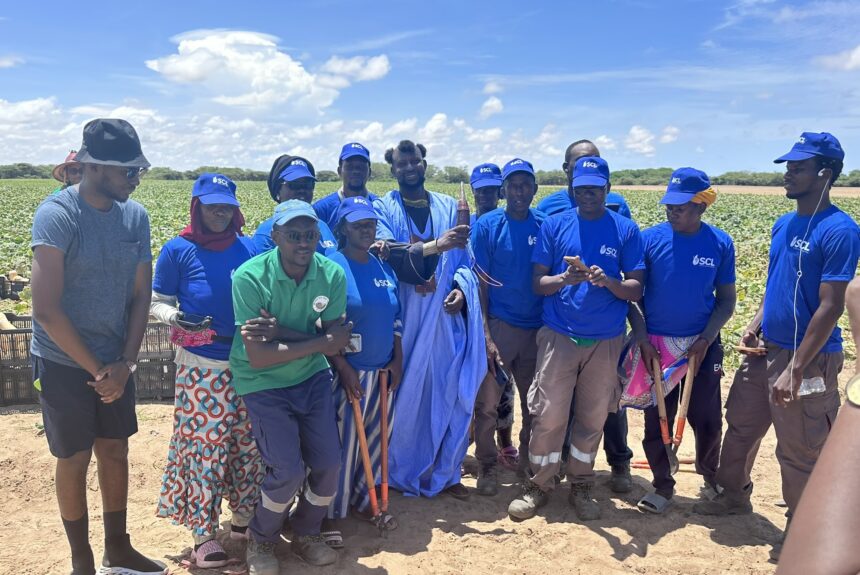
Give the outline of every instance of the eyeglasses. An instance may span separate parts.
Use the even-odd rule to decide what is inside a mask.
[[[312,243],[316,243],[321,234],[317,229],[304,232],[290,231],[281,231],[281,232],[289,243],[293,244]]]
[[[126,172],[126,177],[128,180],[132,180],[135,178],[142,178],[144,174],[148,171],[148,168],[140,167],[135,167],[131,168],[128,168]]]

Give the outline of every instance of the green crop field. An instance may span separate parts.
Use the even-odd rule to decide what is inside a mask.
[[[724,331],[724,337],[734,343],[761,301],[766,274],[770,227],[777,217],[793,208],[793,203],[781,196],[752,195],[722,195],[706,214],[705,219],[728,232],[734,239],[737,251],[738,301],[735,315]],[[0,180],[0,273],[13,269],[26,276],[30,273],[30,228],[34,211],[40,202],[54,187],[55,182],[46,180]],[[154,257],[165,242],[175,236],[189,221],[188,211],[192,181],[161,181],[145,179],[132,197],[143,204],[150,212]],[[245,232],[250,235],[259,223],[270,216],[274,206],[264,182],[239,182],[238,194],[247,223]],[[663,221],[666,217],[658,203],[660,191],[624,191],[638,225],[644,228]],[[860,214],[860,198],[837,198],[835,203],[856,219]],[[16,304],[7,300],[0,303],[0,310],[26,311],[30,305],[25,300]],[[370,190],[381,195],[393,187],[393,182],[370,182]],[[460,187],[454,184],[433,184],[430,188],[454,196]],[[318,183],[316,197],[321,197],[337,189],[338,183]],[[536,201],[554,191],[558,187],[541,187]],[[738,359],[734,353],[728,353],[728,366],[736,366]],[[853,345],[846,345],[848,358],[854,359]],[[847,322],[844,316],[841,323],[846,328]]]

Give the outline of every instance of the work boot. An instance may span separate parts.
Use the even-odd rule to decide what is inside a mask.
[[[704,515],[722,516],[729,515],[743,515],[752,513],[752,506],[750,501],[750,497],[752,492],[752,484],[750,484],[740,493],[724,490],[717,495],[713,500],[707,501],[701,501],[693,505],[693,512]]]
[[[484,496],[494,496],[498,494],[498,489],[497,470],[494,464],[481,465],[477,481],[477,494]]]
[[[791,522],[791,516],[789,516],[785,528],[781,534],[778,540],[773,545],[769,553],[770,559],[775,562],[778,562],[784,545]]]
[[[297,536],[291,543],[291,548],[294,553],[307,563],[314,566],[322,566],[329,565],[335,562],[338,557],[338,553],[326,544],[323,537],[319,535]]]
[[[622,464],[611,466],[611,476],[609,482],[609,486],[612,492],[621,494],[628,493],[632,490],[632,479],[629,461]]]
[[[575,509],[578,518],[582,521],[587,521],[600,519],[601,515],[600,509],[598,504],[591,496],[591,490],[593,485],[589,483],[575,483],[571,485],[571,490],[569,496],[569,502]]]
[[[509,516],[513,519],[523,520],[531,518],[536,514],[537,509],[545,505],[548,501],[548,494],[543,491],[535,484],[528,480],[524,481],[521,494],[509,504],[508,510]]]
[[[249,575],[279,575],[280,572],[278,560],[274,553],[275,543],[269,542],[256,542],[252,535],[248,541],[246,553],[246,562]]]

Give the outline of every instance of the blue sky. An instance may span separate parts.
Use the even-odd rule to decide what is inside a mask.
[[[182,169],[214,164],[267,169],[276,155],[287,152],[307,155],[319,168],[334,168],[341,144],[357,139],[370,148],[375,161],[382,161],[383,150],[404,137],[426,143],[431,164],[468,166],[520,156],[547,170],[560,167],[565,146],[578,138],[595,139],[613,169],[693,165],[715,175],[733,169],[773,170],[772,159],[787,150],[802,131],[831,131],[844,143],[847,170],[860,163],[860,8],[858,1],[789,2],[777,0],[705,1],[504,2],[281,2],[155,1],[118,7],[118,3],[92,0],[73,12],[65,2],[4,3],[0,8],[0,162],[54,163],[79,144],[82,125],[93,116],[124,116],[136,126],[152,163]]]

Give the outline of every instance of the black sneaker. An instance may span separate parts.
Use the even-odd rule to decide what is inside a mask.
[[[98,571],[98,575],[166,575],[167,569],[165,565],[150,560],[134,549],[131,544],[129,534],[106,541],[102,564]]]
[[[610,489],[615,493],[629,493],[632,489],[633,483],[629,463],[625,463],[623,464],[611,466],[611,476],[609,482]]]

